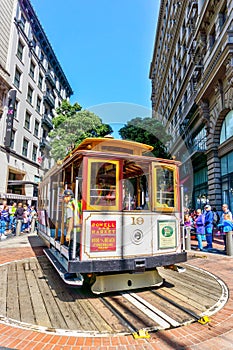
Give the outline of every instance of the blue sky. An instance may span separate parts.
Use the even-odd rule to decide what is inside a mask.
[[[138,116],[150,116],[151,103],[150,99],[151,91],[151,83],[149,79],[149,70],[152,57],[159,6],[159,0],[35,0],[31,0],[32,5],[43,27],[67,78],[74,92],[71,98],[71,103],[78,102],[85,109],[91,110],[101,117],[104,122],[111,123],[121,123]]]

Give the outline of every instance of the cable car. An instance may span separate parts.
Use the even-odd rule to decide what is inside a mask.
[[[187,255],[184,249],[181,226],[180,227],[182,209],[179,182],[179,161],[155,158],[151,152],[153,147],[142,143],[103,137],[105,138],[87,138],[64,159],[47,172],[39,186],[38,211],[38,235],[42,237],[46,244],[45,254],[66,283],[79,286],[90,285],[92,292],[97,294],[113,291],[126,290],[161,285],[163,281],[156,268],[160,266],[170,266],[187,260]],[[63,196],[65,190],[71,194],[70,202],[73,206],[73,219],[72,239],[68,245],[66,240],[67,228],[66,213],[68,203],[64,203]]]

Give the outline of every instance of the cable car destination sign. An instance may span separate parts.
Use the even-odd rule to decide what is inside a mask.
[[[116,221],[114,220],[109,220],[105,221],[99,220],[94,220],[96,221],[91,221],[91,229],[90,246],[90,250],[91,252],[102,251],[115,251],[116,249]]]

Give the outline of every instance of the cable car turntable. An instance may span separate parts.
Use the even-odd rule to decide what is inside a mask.
[[[181,264],[185,268],[185,272],[181,273],[170,269],[159,268],[159,272],[164,280],[162,286],[95,295],[86,288],[72,287],[64,283],[45,256],[30,258],[0,265],[0,274],[1,282],[0,293],[1,301],[0,308],[1,322],[39,331],[60,334],[69,334],[85,336],[96,336],[137,334],[145,334],[159,330],[177,327],[195,322],[208,322],[209,317],[219,311],[226,304],[228,297],[228,290],[226,286],[219,278],[208,272],[187,263]]]

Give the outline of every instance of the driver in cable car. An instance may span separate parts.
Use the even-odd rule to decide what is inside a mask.
[[[66,232],[65,241],[69,248],[69,259],[72,259],[73,251],[74,227],[75,229],[76,227],[76,232],[80,232],[81,214],[81,209],[79,203],[76,202],[73,191],[69,189],[66,189],[63,194],[63,200],[66,205],[66,209],[64,214],[64,218],[66,227]],[[80,243],[80,239],[78,239],[77,242],[78,253],[79,255]]]

